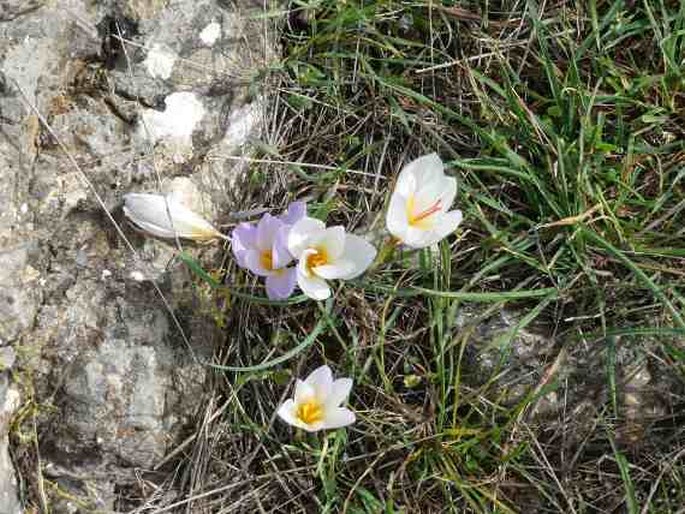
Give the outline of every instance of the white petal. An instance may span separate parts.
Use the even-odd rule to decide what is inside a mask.
[[[389,232],[395,237],[403,241],[408,226],[407,207],[407,198],[403,195],[396,191],[392,194],[386,217],[386,226]]]
[[[424,184],[430,183],[444,175],[444,166],[440,158],[436,153],[432,153],[420,157],[412,161],[403,168],[400,173],[395,190],[408,197]]]
[[[329,396],[333,388],[333,377],[332,370],[326,364],[316,369],[305,379],[305,383],[313,389],[318,400],[323,403]]]
[[[456,179],[453,177],[443,176],[442,178],[420,188],[415,197],[415,211],[419,212],[433,205],[440,200],[441,212],[447,212],[453,203],[456,195],[457,187]]]
[[[343,252],[345,244],[345,229],[341,226],[334,226],[326,229],[322,237],[318,238],[315,242],[316,246],[325,250],[330,263],[331,262],[337,260],[338,258]]]
[[[308,278],[315,276],[312,273],[312,272],[308,266],[308,260],[309,256],[318,253],[316,249],[306,248],[300,256],[296,266],[298,276],[301,275]]]
[[[313,424],[309,425],[302,423],[301,428],[308,432],[316,432],[321,430],[325,428],[325,421],[318,421],[320,422],[311,423]]]
[[[442,239],[455,231],[461,222],[463,218],[462,212],[459,210],[453,210],[441,216],[436,225],[433,231],[438,241]]]
[[[289,424],[296,427],[302,428],[306,428],[305,424],[295,415],[295,403],[292,399],[288,399],[280,406],[277,412],[278,416],[284,421]]]
[[[171,198],[155,194],[148,194],[130,193],[124,196],[124,214],[137,226],[155,236],[165,238],[173,238],[177,236],[181,238],[199,240],[208,240],[223,236],[208,221]]]
[[[295,427],[303,429],[308,432],[315,432],[320,430],[324,427],[324,422],[317,422],[310,425],[307,424],[296,416],[297,404],[291,399],[289,399],[278,409],[277,413],[282,420]]]
[[[294,400],[296,405],[297,405],[311,401],[315,396],[315,392],[311,385],[297,378],[296,382],[294,394]]]
[[[336,279],[343,278],[356,270],[355,263],[348,260],[340,259],[332,264],[323,265],[312,268],[312,272],[316,275],[324,279]]]
[[[330,394],[326,400],[326,407],[331,409],[339,406],[346,401],[351,391],[353,384],[353,380],[350,378],[340,378],[333,382]]]
[[[300,258],[301,254],[308,248],[310,239],[318,237],[325,228],[325,225],[322,221],[307,217],[303,217],[291,229],[288,235],[288,249],[295,258]]]
[[[441,199],[442,201],[443,211],[446,212],[450,209],[453,203],[456,196],[457,190],[457,180],[453,177],[445,177],[443,180],[444,191]]]
[[[334,429],[350,425],[355,422],[356,418],[353,412],[346,408],[333,408],[326,412],[322,428],[327,429]]]
[[[415,175],[416,169],[412,165],[414,161],[413,161],[402,168],[399,175],[393,192],[400,194],[406,197],[413,195],[417,189],[419,185],[417,181],[417,177]]]
[[[371,264],[375,258],[377,253],[376,248],[361,237],[353,234],[346,234],[344,253],[340,258],[353,263],[353,268],[349,273],[339,278],[346,279],[352,279],[362,274]]]
[[[436,232],[432,230],[426,230],[419,228],[409,226],[405,235],[405,237],[402,241],[405,245],[415,249],[424,248],[432,245],[440,239],[440,238]]]
[[[325,280],[314,276],[307,276],[300,272],[299,265],[298,263],[297,283],[300,288],[305,295],[315,300],[325,300],[331,296],[331,291]]]

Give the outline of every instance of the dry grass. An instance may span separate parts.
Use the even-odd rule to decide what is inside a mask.
[[[660,3],[589,2],[456,4],[421,2],[322,2],[292,4],[285,29],[283,66],[271,76],[273,118],[243,196],[235,201],[243,209],[269,207],[278,212],[291,198],[307,198],[313,215],[382,241],[386,200],[400,166],[419,154],[438,150],[460,181],[459,204],[467,217],[462,229],[435,253],[397,254],[356,283],[341,287],[330,304],[262,305],[254,281],[228,262],[222,272],[229,287],[228,338],[216,362],[241,367],[268,361],[292,349],[321,323],[324,332],[289,361],[257,371],[217,371],[211,382],[211,400],[198,418],[198,428],[184,450],[176,486],[187,512],[679,512],[683,504],[683,313],[684,206],[682,114],[685,7]],[[324,361],[357,382],[350,402],[360,420],[353,428],[312,436],[294,432],[273,417],[293,381]],[[545,290],[554,292],[521,300],[510,300],[506,292]],[[440,292],[485,293],[471,297]]]

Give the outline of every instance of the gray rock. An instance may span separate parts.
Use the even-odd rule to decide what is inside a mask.
[[[89,310],[102,315],[88,329],[93,337],[103,340],[93,342],[92,347],[64,359],[63,369],[49,376],[61,379],[57,402],[60,406],[60,422],[56,433],[51,434],[52,444],[62,462],[75,460],[73,456],[102,454],[108,460],[125,463],[132,466],[150,467],[164,455],[170,434],[178,423],[188,421],[180,418],[184,411],[178,409],[183,402],[182,395],[201,396],[204,368],[194,362],[188,348],[174,346],[171,337],[166,313],[162,308],[149,309],[144,302],[132,303],[120,297],[105,300],[96,296],[90,299]],[[194,382],[178,383],[179,369],[194,377]],[[72,316],[84,311],[84,306],[79,306],[66,316]],[[185,410],[186,418],[192,413]]]
[[[0,282],[3,286],[0,295],[0,344],[15,340],[22,332],[32,327],[38,308],[41,295],[40,288],[40,272],[36,269],[37,265],[34,260],[39,248],[34,243],[26,243],[11,247],[0,252]]]
[[[264,102],[250,95],[246,86],[275,55],[275,47],[265,41],[264,23],[249,11],[263,8],[261,1],[228,2],[180,0],[168,2],[62,0],[58,2],[0,0],[0,261],[0,371],[13,366],[13,374],[32,384],[41,409],[37,424],[43,473],[68,494],[47,496],[54,512],[75,512],[85,507],[110,512],[125,508],[117,500],[128,485],[136,484],[140,472],[153,467],[172,448],[200,404],[206,368],[199,363],[210,357],[216,340],[222,336],[212,318],[201,311],[187,271],[175,261],[176,244],[143,237],[124,222],[119,209],[122,195],[128,192],[182,189],[192,207],[214,220],[230,208],[225,202],[245,164],[228,158],[260,134]],[[16,499],[7,451],[6,425],[0,425],[0,487]],[[184,249],[211,263],[221,248],[189,246]],[[120,237],[101,205],[119,222],[134,251]],[[48,121],[54,135],[44,127],[26,101],[32,103]],[[172,316],[149,281],[154,280],[175,312]],[[65,156],[61,144],[73,156],[78,168]],[[27,469],[23,478],[30,483],[35,470]],[[173,319],[179,317],[183,336]]]
[[[10,369],[13,367],[16,360],[16,353],[12,347],[0,347],[0,371],[5,371]]]
[[[466,340],[464,378],[469,387],[479,388],[480,394],[489,395],[499,404],[512,407],[532,393],[538,396],[522,414],[529,425],[539,424],[547,433],[558,429],[566,431],[565,444],[571,449],[595,429],[599,409],[613,403],[608,376],[610,366],[615,372],[617,413],[616,426],[617,442],[633,447],[643,441],[651,425],[667,416],[674,408],[673,399],[682,387],[654,356],[664,342],[658,338],[632,338],[624,342],[617,338],[613,343],[613,361],[610,365],[609,341],[591,345],[576,342],[570,338],[552,338],[536,323],[517,330],[527,312],[506,309],[491,312],[465,305],[458,315],[455,324],[455,331]]]
[[[467,377],[472,385],[481,386],[494,377],[493,387],[497,388],[499,397],[504,399],[505,404],[512,406],[524,397],[526,393],[539,384],[546,367],[551,364],[559,353],[559,349],[553,340],[542,331],[533,327],[517,329],[525,313],[509,310],[499,310],[491,312],[465,305],[458,314],[455,323],[458,332],[467,338],[466,356],[468,360]]]
[[[10,385],[7,371],[0,373],[0,505],[2,514],[20,514],[22,511],[18,496],[18,486],[12,462],[10,457],[8,445],[9,445],[8,438],[9,424],[15,412],[20,407],[20,396],[18,391],[15,387]]]

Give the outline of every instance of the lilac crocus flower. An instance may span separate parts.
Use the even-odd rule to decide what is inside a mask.
[[[283,214],[279,218],[281,221],[290,227],[296,223],[306,215],[306,203],[302,201],[291,202]]]
[[[267,295],[270,299],[279,300],[288,298],[293,292],[296,282],[296,275],[295,268],[288,265],[294,260],[287,247],[288,234],[292,225],[306,215],[306,205],[302,202],[295,202],[290,205],[285,213],[278,218],[266,213],[257,224],[241,223],[234,230],[231,237],[233,253],[239,266],[247,269],[258,276],[266,277],[265,283]]]

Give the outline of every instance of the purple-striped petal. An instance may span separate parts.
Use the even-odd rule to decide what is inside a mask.
[[[280,217],[281,221],[288,225],[293,225],[305,216],[306,216],[306,202],[301,201],[297,201],[291,203],[286,210]]]
[[[246,257],[248,250],[255,246],[257,231],[256,227],[252,224],[248,223],[242,223],[236,226],[231,235],[231,245],[233,253],[239,266],[247,268]]]
[[[268,276],[273,272],[264,267],[262,259],[262,252],[259,250],[254,248],[247,251],[245,255],[246,268],[256,275],[261,276]]]
[[[287,236],[289,232],[289,226],[284,226],[279,233],[273,243],[272,250],[273,268],[278,269],[286,267],[293,259],[287,247]]]
[[[284,225],[282,221],[275,217],[267,213],[266,212],[257,224],[257,230],[256,245],[261,251],[271,250],[274,242]]]
[[[267,277],[265,282],[268,299],[277,300],[283,300],[288,298],[293,293],[296,282],[296,273],[295,268],[288,268],[276,274]]]

